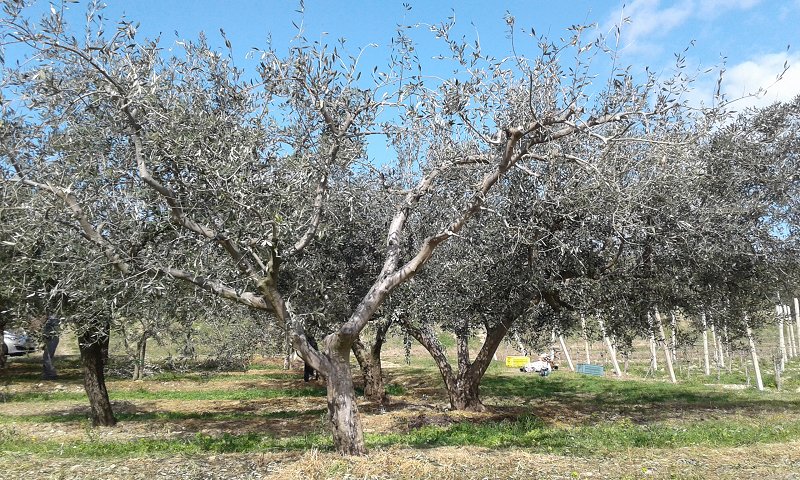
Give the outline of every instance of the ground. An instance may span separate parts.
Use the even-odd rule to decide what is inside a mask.
[[[423,361],[407,366],[400,361],[385,361],[390,404],[382,406],[362,401],[360,405],[370,452],[363,458],[342,458],[332,451],[325,425],[324,384],[303,382],[300,364],[287,373],[277,360],[261,359],[246,372],[159,373],[137,382],[111,375],[108,384],[119,423],[115,428],[90,428],[76,357],[64,355],[59,359],[60,379],[52,383],[39,380],[37,357],[14,359],[0,378],[0,469],[3,477],[120,479],[187,478],[373,478],[378,479],[465,478],[800,478],[800,393],[793,391],[763,393],[688,380],[676,387],[658,378],[619,379],[588,377],[561,370],[546,379],[494,364],[481,387],[486,413],[450,412],[435,368]]]

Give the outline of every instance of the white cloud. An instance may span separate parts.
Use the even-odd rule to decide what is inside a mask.
[[[690,0],[683,0],[680,4],[665,8],[660,8],[661,0],[634,0],[634,1],[613,12],[603,30],[612,31],[618,24],[622,29],[621,47],[628,49],[640,47],[641,42],[655,36],[660,36],[665,34],[684,23],[691,15],[694,3]],[[628,19],[630,23],[623,23],[624,19]]]
[[[728,101],[732,101],[728,108],[737,111],[741,111],[748,107],[765,107],[777,101],[789,101],[800,94],[800,53],[792,54],[785,52],[767,54],[728,66],[723,76],[720,88]],[[707,106],[712,105],[717,78],[713,72],[695,84],[695,89],[687,94],[686,98],[691,105],[698,106],[702,103]],[[778,79],[784,69],[785,63],[789,66],[788,70]]]
[[[745,10],[751,8],[763,0],[678,0],[671,2],[663,2],[659,0],[634,0],[613,12],[604,26],[604,31],[612,31],[625,18],[629,19],[630,23],[622,26],[622,38],[621,46],[630,52],[645,50],[652,47],[655,39],[661,38],[673,30],[680,27],[694,18],[712,18],[730,10]]]
[[[777,101],[789,101],[800,93],[800,53],[781,52],[769,54],[740,63],[729,68],[723,76],[722,91],[731,99],[757,94],[737,101],[734,105],[737,110],[750,106],[757,107],[765,106]],[[788,64],[789,68],[778,81],[777,78]]]

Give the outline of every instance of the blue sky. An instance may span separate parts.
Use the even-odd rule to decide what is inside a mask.
[[[232,43],[237,64],[249,70],[257,60],[245,58],[251,47],[263,47],[269,34],[277,47],[285,47],[297,32],[292,23],[302,24],[306,38],[333,42],[344,36],[353,50],[371,43],[386,47],[398,23],[427,25],[440,22],[455,13],[459,32],[471,39],[478,35],[485,50],[497,56],[506,56],[509,52],[504,15],[508,12],[515,16],[519,38],[524,40],[530,28],[553,37],[567,35],[565,29],[572,24],[597,23],[597,32],[608,33],[625,17],[631,21],[623,27],[621,49],[623,63],[668,72],[674,61],[674,53],[681,52],[694,40],[694,46],[686,52],[688,65],[702,69],[720,65],[724,56],[726,64],[723,89],[734,97],[771,85],[764,97],[743,101],[740,105],[755,105],[790,99],[800,91],[800,0],[708,0],[548,1],[544,0],[490,1],[344,1],[306,0],[303,15],[298,13],[299,2],[268,0],[107,0],[106,16],[113,20],[124,14],[130,19],[141,22],[140,32],[148,36],[162,35],[163,47],[169,47],[178,38],[193,39],[204,30],[212,41],[221,45],[219,29],[223,27]],[[697,83],[696,99],[709,100],[717,75],[710,74]],[[424,37],[418,34],[420,55],[433,55]],[[782,82],[772,84],[786,61],[792,66]],[[384,51],[379,48],[365,61],[381,61]],[[69,6],[77,15],[83,12],[84,4]],[[37,9],[46,10],[49,3],[41,1]]]

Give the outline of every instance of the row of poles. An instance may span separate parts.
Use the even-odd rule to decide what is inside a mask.
[[[778,332],[779,356],[776,363],[776,382],[780,383],[780,375],[788,361],[800,355],[800,301],[794,297],[794,313],[789,305],[783,304],[776,305],[776,315]],[[677,325],[675,315],[671,313],[672,332],[671,345],[667,343],[662,318],[656,307],[652,314],[648,314],[650,326],[651,370],[657,369],[657,344],[662,346],[668,374],[672,383],[677,383],[673,364],[677,347],[676,333]],[[704,359],[704,374],[711,376],[711,367],[709,343],[709,332],[713,343],[715,360],[720,367],[725,368],[725,363],[721,335],[717,334],[714,323],[709,324],[705,312],[701,316]],[[749,318],[745,316],[746,333],[758,390],[763,391],[764,387],[754,335],[750,326]],[[615,375],[622,376],[615,345],[607,333],[602,319],[597,320]],[[570,370],[575,371],[575,367],[564,337],[553,329],[551,339],[554,345],[557,338]],[[581,323],[585,348],[586,364],[591,363],[590,346],[586,326],[586,319],[582,314]]]

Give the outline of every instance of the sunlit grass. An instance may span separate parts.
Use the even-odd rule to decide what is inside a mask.
[[[306,410],[284,410],[268,412],[244,412],[240,411],[232,412],[181,412],[175,411],[135,412],[131,413],[123,412],[115,413],[115,417],[118,421],[129,422],[170,421],[200,420],[217,421],[244,421],[259,419],[290,419],[308,416],[317,416],[322,415],[328,410],[324,409],[310,409]],[[25,423],[80,423],[86,421],[88,414],[80,413],[65,413],[63,414],[48,414],[26,415],[4,416],[0,417],[0,424]]]
[[[109,392],[109,397],[112,401],[119,400],[172,400],[183,401],[206,400],[251,400],[281,398],[316,397],[326,396],[326,390],[321,386],[279,389],[269,388],[256,388],[216,390],[196,390],[182,391],[176,390],[160,391],[151,391],[143,387],[137,390]],[[5,395],[5,402],[35,402],[58,401],[82,401],[87,399],[84,392],[18,392]]]
[[[419,447],[460,446],[477,446],[489,448],[530,448],[560,455],[597,456],[639,447],[656,448],[675,448],[691,446],[720,447],[746,446],[756,443],[778,443],[800,439],[800,420],[777,419],[766,424],[757,420],[713,420],[684,425],[677,425],[666,422],[639,425],[626,420],[593,425],[569,427],[553,427],[532,416],[524,416],[517,420],[478,424],[465,422],[446,427],[426,426],[407,433],[367,434],[367,444],[371,449],[395,446]],[[313,432],[302,435],[278,438],[254,433],[239,435],[225,434],[218,436],[199,434],[181,439],[138,439],[131,441],[113,441],[87,440],[60,442],[23,438],[9,434],[0,435],[0,450],[10,453],[52,455],[78,457],[119,457],[149,455],[192,454],[207,452],[224,453],[242,453],[275,450],[305,450],[313,448],[330,450],[332,445],[329,435],[323,432]]]

